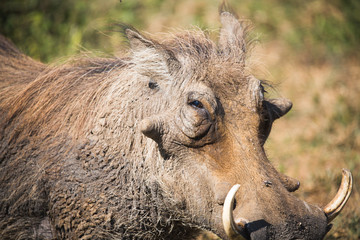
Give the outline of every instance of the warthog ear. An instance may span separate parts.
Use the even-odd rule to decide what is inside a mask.
[[[155,45],[152,41],[147,39],[135,30],[128,28],[126,30],[125,28],[125,33],[129,41],[131,47],[134,51],[138,51],[145,50],[149,48],[154,48],[155,50]]]
[[[281,117],[287,113],[292,107],[292,103],[290,100],[283,98],[279,98],[277,99],[270,99],[265,102],[268,110],[271,115],[271,117],[273,121]]]
[[[292,103],[290,100],[283,98],[277,98],[279,99],[274,99],[264,100],[263,102],[264,110],[265,117],[260,128],[261,132],[260,136],[262,140],[262,144],[264,144],[270,133],[272,126],[273,122],[287,113],[292,107]]]
[[[240,22],[234,15],[228,12],[222,12],[220,16],[221,24],[222,22],[222,27],[220,32],[219,43],[219,49],[223,54],[230,55],[231,57],[239,59],[239,63],[240,62],[244,63],[245,59],[245,55],[247,50],[246,47],[246,34],[248,26],[245,26],[244,22]]]
[[[159,76],[163,76],[169,73],[172,74],[176,73],[181,67],[181,65],[174,55],[174,53],[167,49],[162,45],[153,40],[149,39],[145,37],[135,30],[130,28],[124,30],[127,39],[129,40],[130,46],[133,51],[133,56],[136,62],[140,68],[139,69],[142,74],[154,76],[155,75]]]

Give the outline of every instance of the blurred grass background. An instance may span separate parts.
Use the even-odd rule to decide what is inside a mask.
[[[349,168],[354,176],[355,183],[352,196],[340,216],[335,219],[333,228],[325,239],[360,239],[360,197],[359,193],[360,161],[360,1],[356,0],[270,0],[228,0],[230,5],[240,18],[249,19],[254,23],[255,29],[253,34],[259,43],[253,55],[255,63],[254,72],[258,78],[272,80],[278,91],[269,95],[281,95],[292,100],[294,104],[292,111],[283,119],[276,121],[266,147],[270,159],[279,170],[301,181],[301,188],[295,193],[301,198],[323,206],[334,197],[341,180],[341,168]],[[85,51],[115,54],[123,45],[123,41],[119,33],[112,30],[115,23],[121,22],[133,25],[138,29],[153,33],[172,31],[189,28],[190,24],[208,30],[209,34],[215,37],[220,26],[218,15],[219,0],[139,0],[76,0],[1,0],[0,5],[0,33],[11,39],[22,51],[36,59],[46,62],[59,61],[60,57],[69,56]]]

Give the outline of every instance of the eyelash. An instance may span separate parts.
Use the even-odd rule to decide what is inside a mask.
[[[203,104],[199,101],[197,100],[195,100],[189,103],[189,105],[193,106],[191,107],[199,108],[203,108]]]
[[[267,93],[267,92],[262,84],[260,84],[260,88],[262,93],[265,94],[263,93]]]

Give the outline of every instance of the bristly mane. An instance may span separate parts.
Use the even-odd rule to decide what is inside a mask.
[[[86,120],[86,115],[91,114],[91,110],[102,89],[106,87],[106,81],[114,68],[122,67],[124,64],[120,59],[89,59],[73,64],[68,64],[58,67],[49,67],[38,75],[34,80],[23,89],[19,89],[19,93],[3,101],[0,105],[2,109],[6,109],[10,107],[8,116],[4,119],[7,125],[16,119],[21,117],[22,124],[21,129],[28,130],[28,134],[32,135],[42,127],[44,123],[52,122],[55,131],[65,123],[64,120],[75,122],[81,122]],[[2,91],[8,91],[5,87]],[[19,87],[16,84],[14,88]]]
[[[34,65],[38,66],[28,74],[24,74],[28,80],[34,79],[31,83],[21,89],[17,83],[13,87],[3,86],[0,90],[1,96],[5,96],[8,91],[14,91],[18,93],[1,100],[0,109],[8,109],[9,113],[2,123],[7,125],[18,118],[22,121],[20,130],[29,132],[23,134],[32,134],[40,129],[44,123],[52,122],[53,129],[46,129],[55,132],[66,125],[66,121],[71,123],[70,132],[79,133],[94,115],[93,109],[102,104],[99,101],[113,83],[112,81],[120,81],[116,76],[120,73],[123,67],[137,61],[135,60],[112,58],[84,59],[73,61],[61,66],[51,66],[46,68],[42,65],[24,56],[10,44],[1,39],[3,54],[11,53],[11,59],[15,72],[29,65],[28,70]],[[182,64],[192,65],[193,70],[190,74],[204,74],[208,71],[197,71],[196,66],[207,64],[228,64],[233,55],[229,52],[221,52],[216,44],[201,30],[183,32],[161,42],[160,46],[174,53],[176,57],[183,58]],[[237,79],[229,79],[229,82],[220,82],[216,83],[216,79],[211,79],[211,83],[217,85],[217,89],[226,90],[237,85]],[[231,68],[244,72],[244,65],[238,63],[240,58],[245,58],[246,51],[241,53],[245,55],[233,59]],[[21,56],[21,62],[13,62]],[[197,79],[206,77],[197,75]],[[243,33],[241,37],[246,37]]]

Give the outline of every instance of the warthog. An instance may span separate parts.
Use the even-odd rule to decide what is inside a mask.
[[[175,34],[160,42],[149,38],[130,27],[122,27],[130,45],[130,51],[123,58],[88,58],[71,61],[60,66],[46,66],[25,56],[3,37],[0,38],[0,162],[0,234],[3,239],[186,239],[194,237],[203,229],[213,232],[223,239],[322,239],[328,230],[330,222],[344,206],[351,192],[352,176],[347,170],[343,170],[343,181],[337,196],[323,209],[300,200],[290,193],[299,187],[299,182],[276,171],[267,158],[263,146],[269,134],[273,121],[287,113],[292,105],[288,99],[265,99],[263,83],[252,75],[247,60],[247,23],[239,20],[227,11],[220,15],[222,26],[217,44],[199,30]]]

